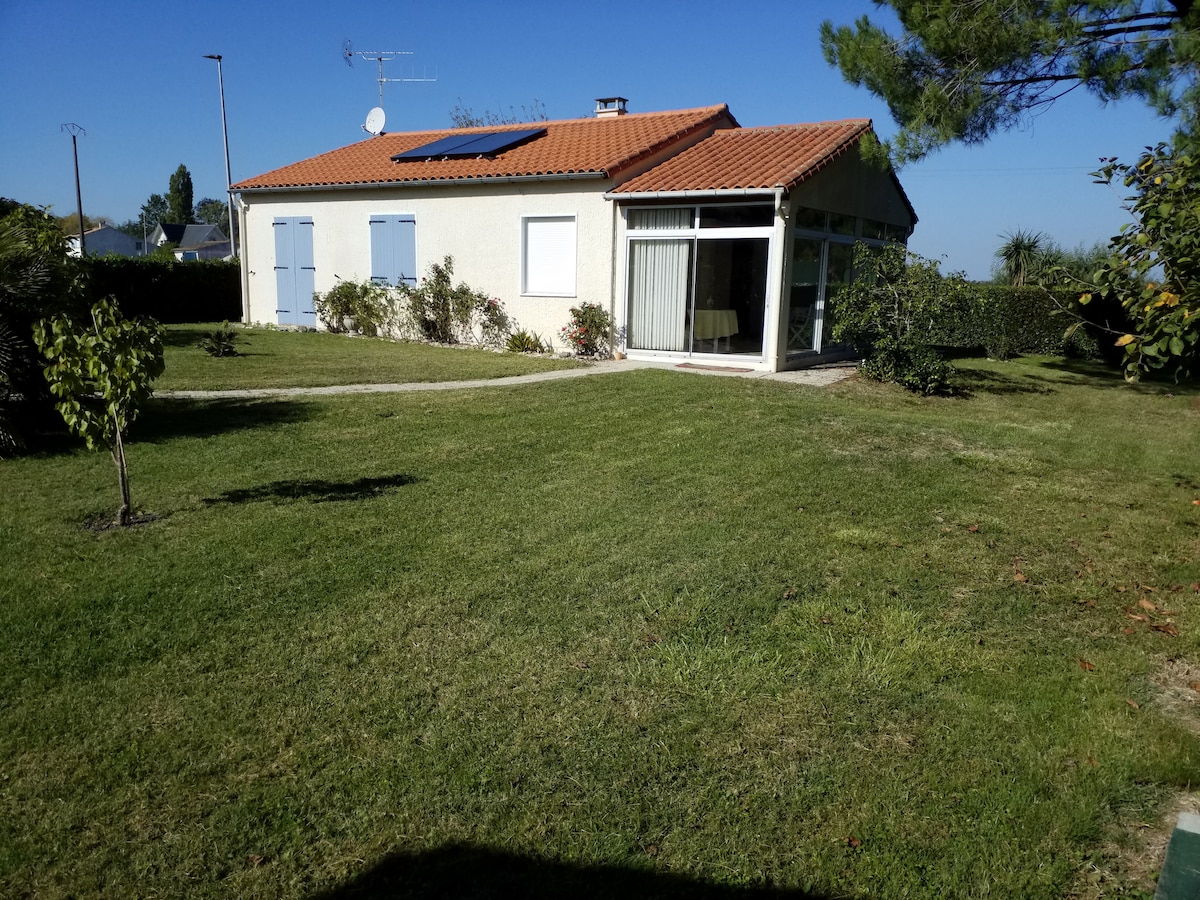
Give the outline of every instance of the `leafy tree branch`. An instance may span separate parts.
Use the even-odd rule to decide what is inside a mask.
[[[884,100],[901,129],[887,148],[896,163],[911,162],[950,142],[978,143],[1016,124],[1032,110],[1051,104],[1080,86],[1106,101],[1127,97],[1140,98],[1164,116],[1177,117],[1184,132],[1194,129],[1200,96],[1196,75],[1200,62],[1200,15],[1192,2],[1165,3],[1158,0],[1097,0],[1091,3],[1056,0],[877,0],[877,5],[891,7],[901,22],[902,33],[896,37],[864,15],[852,26],[823,23],[820,37],[827,62],[837,67],[849,83],[866,88]]]

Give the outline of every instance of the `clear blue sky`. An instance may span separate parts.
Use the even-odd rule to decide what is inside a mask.
[[[150,193],[166,193],[170,174],[183,162],[193,176],[196,199],[223,196],[224,170],[216,64],[202,55],[222,53],[232,172],[235,181],[362,139],[361,122],[378,100],[377,65],[360,59],[349,69],[340,55],[346,38],[358,49],[411,50],[415,55],[387,65],[385,76],[436,74],[436,83],[389,84],[383,89],[388,131],[446,127],[458,101],[477,112],[518,110],[539,100],[550,118],[586,116],[599,96],[625,95],[634,113],[727,103],[742,126],[755,126],[869,116],[884,138],[895,130],[885,107],[867,92],[847,86],[821,56],[817,27],[824,18],[847,24],[863,13],[889,21],[871,2],[613,0],[598,5],[557,2],[364,2],[220,0],[188,4],[110,0],[0,0],[0,195],[70,213],[76,208],[70,139],[59,127],[72,121],[87,130],[78,142],[84,213],[133,220]],[[921,220],[910,247],[974,278],[988,278],[1001,233],[1021,229],[1043,231],[1068,248],[1106,239],[1126,220],[1119,191],[1092,184],[1088,175],[1103,155],[1132,160],[1143,146],[1168,137],[1171,128],[1133,100],[1105,107],[1080,91],[1032,121],[977,148],[951,148],[899,173]]]

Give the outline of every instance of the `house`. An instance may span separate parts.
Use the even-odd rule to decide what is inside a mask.
[[[111,226],[105,225],[86,231],[83,236],[85,249],[88,256],[116,255],[130,257],[146,255],[145,243]],[[80,239],[78,234],[67,236],[68,254],[75,257],[80,257]]]
[[[572,307],[589,301],[610,310],[617,335],[614,346],[634,358],[680,359],[774,371],[831,359],[845,350],[831,345],[825,299],[850,279],[853,245],[907,241],[917,218],[895,174],[864,162],[860,150],[872,127],[865,119],[743,129],[725,105],[663,112],[628,113],[625,98],[603,98],[594,117],[469,129],[382,134],[238,183],[246,321],[316,327],[312,293],[328,291],[339,279],[414,284],[430,264],[452,255],[456,278],[501,299],[520,327],[557,341]]]
[[[149,239],[150,247],[161,247],[168,243],[176,245],[173,251],[176,259],[185,260],[208,259],[223,259],[232,255],[231,242],[217,225],[203,224],[168,224],[160,223],[155,227]]]

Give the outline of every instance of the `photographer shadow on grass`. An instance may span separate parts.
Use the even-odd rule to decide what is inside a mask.
[[[676,874],[656,871],[649,866],[578,865],[466,844],[450,844],[429,851],[391,854],[374,866],[333,889],[314,894],[310,900],[363,900],[367,898],[456,898],[460,900],[498,900],[502,898],[525,898],[535,900],[568,897],[578,900],[629,900],[633,898],[658,898],[668,900],[821,900],[822,895],[768,886],[737,887],[720,885]]]

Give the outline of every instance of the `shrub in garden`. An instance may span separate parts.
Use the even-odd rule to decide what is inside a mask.
[[[511,333],[506,342],[505,349],[510,352],[523,353],[543,353],[548,351],[549,347],[538,335],[522,330]]]
[[[477,300],[474,311],[479,333],[479,342],[485,346],[497,348],[504,346],[512,331],[512,322],[499,299],[482,295],[482,300]],[[475,327],[473,323],[470,330],[473,335]]]
[[[512,330],[512,324],[501,301],[462,282],[453,284],[453,258],[447,255],[441,264],[431,264],[427,274],[416,287],[402,287],[401,291],[407,303],[409,317],[418,334],[426,340],[438,343],[477,343],[498,348],[503,346]]]
[[[0,458],[25,450],[37,434],[58,427],[39,351],[33,340],[33,326],[38,320],[76,308],[81,292],[75,263],[67,256],[66,240],[56,220],[46,210],[6,200],[0,220]]]
[[[238,352],[235,345],[239,336],[226,320],[220,327],[213,331],[205,333],[198,343],[199,347],[212,357],[224,357],[237,356]]]
[[[611,319],[607,311],[598,304],[586,303],[571,308],[571,321],[560,331],[564,341],[577,355],[586,356],[608,355],[611,332]]]
[[[881,382],[898,384],[914,392],[926,395],[947,394],[952,392],[952,378],[955,372],[955,368],[928,345],[911,339],[887,336],[879,340],[874,346],[872,355],[864,361],[859,371],[868,377]]]
[[[856,280],[831,298],[834,340],[851,343],[864,359],[863,374],[879,380],[897,383],[915,392],[927,394],[948,392],[953,369],[933,349],[940,324],[964,306],[967,286],[961,275],[942,276],[937,262],[922,258],[897,245],[877,250],[858,245],[855,255]]]
[[[375,336],[385,331],[392,317],[392,310],[387,289],[370,281],[342,281],[323,295],[318,292],[313,295],[314,307],[321,320],[330,332],[341,333],[356,330],[367,336]]]

